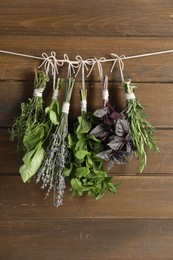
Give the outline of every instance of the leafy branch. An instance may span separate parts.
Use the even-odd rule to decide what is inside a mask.
[[[159,149],[155,143],[153,139],[153,135],[155,131],[155,129],[145,118],[144,109],[143,107],[135,97],[134,95],[133,95],[136,88],[136,86],[132,85],[131,81],[130,80],[126,82],[125,82],[123,86],[125,93],[129,96],[126,100],[126,105],[124,110],[124,114],[125,114],[128,121],[129,121],[130,125],[132,140],[133,144],[135,148],[135,153],[136,157],[140,160],[140,164],[139,168],[140,172],[142,172],[147,162],[147,156],[146,151],[147,149],[151,149],[159,153]],[[130,98],[130,94],[131,96],[133,98]]]

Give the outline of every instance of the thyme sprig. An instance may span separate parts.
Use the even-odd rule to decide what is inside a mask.
[[[46,198],[52,189],[54,189],[54,197],[55,201],[54,203],[57,207],[63,204],[63,197],[65,186],[65,178],[62,172],[63,171],[68,154],[67,146],[68,124],[68,112],[62,108],[62,112],[59,125],[58,124],[52,136],[50,143],[46,152],[45,157],[39,170],[37,174],[37,182],[42,181],[42,189],[48,188],[46,195]],[[71,96],[75,80],[73,78],[69,78],[66,83],[65,94],[65,99],[63,105],[66,104],[66,106],[70,105]]]
[[[155,151],[155,152],[159,152],[159,149],[155,143],[153,139],[153,135],[155,131],[155,128],[145,119],[144,108],[135,97],[134,92],[136,88],[137,87],[133,85],[129,79],[128,81],[123,84],[123,87],[126,94],[126,105],[124,110],[124,114],[125,114],[128,121],[129,121],[130,125],[132,140],[133,144],[135,148],[135,153],[136,157],[140,160],[140,164],[139,169],[141,173],[144,169],[146,165],[147,161],[147,149],[151,149]]]
[[[34,90],[33,97],[28,99],[28,102],[24,103],[21,104],[21,114],[16,118],[15,119],[14,123],[10,132],[10,138],[12,141],[16,138],[18,140],[18,144],[22,146],[23,140],[23,138],[26,133],[28,133],[33,130],[36,126],[38,124],[43,121],[44,116],[44,112],[42,94],[46,86],[46,84],[49,80],[49,78],[45,73],[44,71],[40,70],[36,71],[35,69]]]

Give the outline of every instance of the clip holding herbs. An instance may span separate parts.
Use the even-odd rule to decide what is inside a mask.
[[[54,189],[54,197],[55,201],[54,203],[57,207],[63,204],[63,197],[65,186],[65,178],[63,174],[63,170],[65,165],[68,154],[67,146],[68,124],[68,115],[70,106],[70,102],[74,84],[75,80],[72,78],[68,78],[66,82],[65,93],[65,99],[62,107],[62,111],[59,123],[56,128],[51,137],[49,145],[42,163],[37,173],[37,177],[36,182],[42,181],[42,189],[48,188],[46,195],[46,198],[52,189]]]
[[[126,102],[124,113],[126,115],[126,119],[129,121],[132,139],[133,144],[135,148],[135,153],[136,157],[140,160],[140,164],[139,168],[140,172],[142,172],[147,162],[147,152],[146,154],[147,149],[151,149],[155,151],[155,152],[159,152],[159,149],[155,143],[153,137],[154,131],[155,133],[155,128],[146,120],[144,112],[144,108],[139,102],[136,98],[134,92],[136,88],[136,86],[131,83],[131,80],[129,80],[125,82],[124,81],[123,88],[125,92]]]
[[[108,78],[109,77],[105,76],[105,81],[103,87],[103,108],[97,110],[92,114],[101,121],[89,134],[101,139],[103,143],[104,150],[97,154],[98,157],[104,160],[108,161],[108,171],[116,164],[124,164],[128,162],[128,159],[132,160],[133,154],[133,148],[130,127],[128,122],[125,118],[125,114],[116,112],[109,102],[108,82]]]

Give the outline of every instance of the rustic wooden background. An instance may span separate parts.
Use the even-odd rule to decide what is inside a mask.
[[[173,54],[130,60],[125,62],[125,76],[131,79],[140,86],[137,92],[138,99],[145,105],[149,120],[157,129],[155,139],[161,150],[161,154],[148,153],[148,164],[143,174],[137,174],[139,163],[135,160],[127,166],[116,166],[111,172],[117,182],[123,183],[116,196],[108,194],[99,201],[87,197],[79,198],[72,198],[68,188],[64,200],[64,206],[58,209],[53,207],[51,195],[47,200],[43,200],[44,194],[36,183],[23,184],[17,170],[21,164],[21,154],[16,154],[16,143],[9,142],[8,128],[12,125],[13,117],[20,113],[20,103],[32,95],[32,89],[33,71],[40,63],[36,60],[0,54],[0,211],[0,259],[6,260],[55,259],[65,260],[72,259],[76,260],[89,259],[106,260],[113,259],[173,259],[173,114]],[[66,52],[72,60],[78,54],[85,58],[94,57],[109,57],[109,53],[131,55],[169,49],[173,49],[173,0],[94,0],[83,1],[77,0],[0,0],[0,49],[40,56],[42,52],[50,53],[53,49],[61,59]],[[117,70],[110,74],[110,64],[104,64],[104,70],[109,76],[110,81],[111,99],[119,110],[123,108],[124,100],[122,91],[119,87],[119,74]],[[94,101],[89,101],[89,107],[92,111],[101,105],[99,80],[97,70],[87,81],[88,90]],[[81,82],[80,75],[76,83],[70,120],[79,114],[79,89]]]

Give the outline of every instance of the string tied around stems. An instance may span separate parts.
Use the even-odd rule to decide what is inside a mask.
[[[71,61],[66,53],[64,55],[64,64],[65,62],[68,63],[68,67],[67,78],[72,77],[72,72],[75,76],[75,69],[78,69],[79,65],[78,62]]]
[[[48,75],[50,71],[51,71],[51,72],[53,79],[53,91],[55,90],[56,86],[56,80],[57,76],[59,73],[58,66],[63,66],[64,64],[64,62],[60,60],[57,60],[56,55],[57,54],[53,51],[52,51],[50,56],[47,55],[47,53],[42,53],[42,56],[44,60],[43,61],[39,67],[40,69],[43,65],[44,66],[46,74]]]
[[[101,57],[100,59],[95,58],[95,62],[97,63],[98,71],[101,84],[102,82],[103,84],[104,78],[104,76],[102,63],[106,62],[106,58],[105,57]]]
[[[124,70],[124,64],[123,59],[125,59],[125,55],[118,56],[117,54],[113,53],[110,54],[114,57],[115,57],[113,64],[111,68],[111,73],[112,73],[114,68],[116,64],[117,63],[118,63],[120,72],[121,80],[123,84],[125,80],[124,79],[124,72],[123,74]]]
[[[76,60],[78,63],[78,69],[75,75],[75,77],[78,75],[80,70],[82,70],[82,88],[85,88],[85,70],[87,71],[89,70],[88,66],[93,66],[93,59],[91,59],[83,60],[81,56],[79,55],[76,56]],[[91,71],[90,69],[90,71],[89,74]]]
[[[102,96],[104,105],[104,108],[109,100],[109,96],[108,85],[108,77],[109,76],[105,75],[103,88],[102,92]]]

